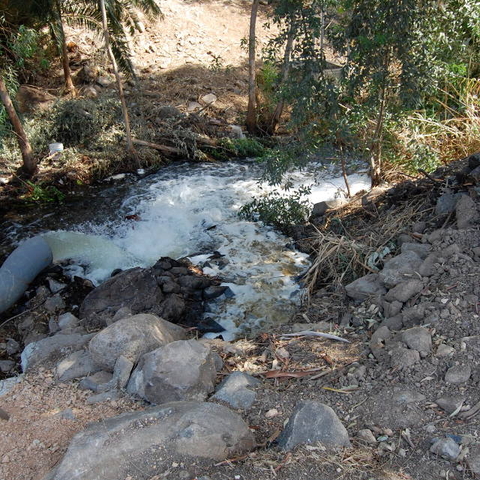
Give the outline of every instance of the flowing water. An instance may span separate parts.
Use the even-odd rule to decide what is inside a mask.
[[[255,195],[271,191],[273,187],[258,182],[261,172],[260,167],[253,161],[216,164],[183,164],[170,167],[137,182],[126,191],[112,189],[104,198],[105,208],[92,210],[89,222],[66,225],[64,230],[46,232],[45,237],[53,249],[54,260],[73,259],[70,273],[87,277],[97,284],[109,277],[115,268],[125,269],[135,266],[150,266],[163,256],[175,258],[188,256],[192,262],[202,267],[205,273],[221,277],[234,295],[222,296],[211,308],[209,314],[227,330],[222,336],[227,339],[288,319],[301,296],[301,287],[295,279],[309,267],[307,256],[289,247],[289,239],[262,223],[240,220],[238,210]],[[310,168],[308,172],[296,172],[290,177],[293,183],[311,185],[310,202],[333,199],[344,189],[343,179],[331,172]],[[354,174],[349,177],[352,193],[367,188],[369,181],[365,175]],[[213,260],[212,252],[218,252]]]

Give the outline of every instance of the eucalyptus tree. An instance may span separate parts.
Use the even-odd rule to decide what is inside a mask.
[[[360,103],[372,112],[374,125],[368,148],[372,184],[376,186],[382,179],[382,142],[386,115],[393,106],[404,108],[417,106],[434,87],[441,67],[439,59],[438,38],[440,25],[439,21],[438,0],[344,0],[346,14],[343,23],[337,30],[336,45],[347,60],[345,70],[346,82],[354,103]]]

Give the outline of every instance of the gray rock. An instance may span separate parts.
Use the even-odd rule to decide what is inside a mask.
[[[401,252],[404,253],[408,251],[412,251],[418,254],[420,258],[425,259],[428,255],[432,247],[428,244],[414,243],[408,242],[410,243],[403,243],[401,247]]]
[[[103,402],[116,400],[120,398],[120,392],[117,390],[111,390],[104,392],[88,397],[87,402],[87,404],[92,404],[103,403]]]
[[[131,317],[133,314],[130,308],[128,307],[121,307],[115,314],[111,320],[107,320],[107,326],[120,320],[129,317]]]
[[[55,294],[59,292],[64,289],[67,285],[63,283],[57,281],[51,278],[48,278],[48,282],[50,291],[54,294]]]
[[[247,410],[253,405],[257,393],[250,388],[260,384],[261,382],[250,375],[238,371],[231,374],[220,383],[211,399],[223,401],[233,408]]]
[[[164,297],[154,275],[150,269],[134,268],[122,272],[107,280],[87,295],[80,308],[80,317],[84,325],[88,327],[104,327],[114,316],[121,307],[128,307],[134,314],[142,312],[160,315],[160,306]]]
[[[396,316],[386,318],[381,324],[380,327],[386,327],[390,329],[388,330],[394,331],[398,331],[402,329],[403,325],[403,316],[401,315],[394,315]]]
[[[105,389],[100,386],[107,384],[111,381],[113,377],[112,373],[104,371],[100,371],[90,376],[86,377],[79,382],[79,388],[86,390],[91,390],[97,393]]]
[[[455,349],[452,347],[445,344],[440,344],[437,349],[436,356],[440,358],[448,356],[455,352]]]
[[[457,365],[449,368],[445,375],[445,382],[452,384],[459,384],[466,383],[469,379],[471,375],[471,367],[468,365]]]
[[[56,469],[47,477],[51,480],[117,480],[129,477],[138,478],[140,471],[142,478],[150,478],[171,468],[172,461],[182,462],[191,462],[194,458],[196,464],[209,464],[240,456],[247,453],[254,448],[255,442],[252,433],[239,415],[218,404],[193,402],[172,402],[161,406],[137,412],[128,413],[93,424],[73,438],[64,457]]]
[[[424,286],[422,281],[418,279],[411,279],[400,283],[390,290],[385,296],[385,300],[390,301],[407,302],[410,298],[419,293],[423,290]]]
[[[142,357],[128,384],[127,391],[131,394],[137,395],[154,404],[160,404],[173,401],[193,400],[202,401],[213,391],[216,377],[215,361],[209,348],[194,340],[172,342],[149,353]]]
[[[469,174],[469,177],[477,184],[479,184],[480,182],[480,167],[477,166],[477,167],[472,170]]]
[[[459,199],[462,194],[456,193],[458,194],[446,193],[437,198],[437,203],[435,209],[435,215],[446,215],[451,213],[455,211],[455,208]]]
[[[427,227],[427,223],[423,221],[419,221],[421,222],[417,222],[412,226],[412,230],[414,233],[418,233],[423,234]]]
[[[15,365],[15,362],[8,360],[0,360],[0,371],[3,373],[7,373],[14,369]]]
[[[180,327],[150,314],[138,314],[115,322],[94,336],[89,345],[89,350],[95,363],[104,369],[112,371],[118,357],[123,356],[136,363],[141,356],[146,353],[171,342],[185,338],[185,331]]]
[[[60,295],[59,296],[58,294],[51,297],[46,300],[43,306],[46,311],[52,313],[54,313],[63,309],[67,306],[66,305],[63,299]]]
[[[459,455],[461,450],[460,447],[451,437],[446,438],[436,439],[430,449],[431,452],[435,454],[450,460],[455,460]]]
[[[202,106],[200,103],[194,101],[190,101],[187,106],[187,112],[192,112],[203,107]]]
[[[71,313],[67,312],[68,313],[63,314],[58,317],[58,325],[60,329],[73,328],[77,327],[79,324],[79,319]]]
[[[382,326],[376,330],[372,336],[369,343],[370,348],[373,354],[378,360],[382,360],[387,357],[387,353],[385,347],[386,343],[392,338],[392,334],[387,326]]]
[[[403,305],[401,302],[395,300],[391,302],[383,301],[382,305],[385,318],[394,317],[398,315],[401,312]]]
[[[328,210],[337,208],[347,203],[347,200],[343,198],[340,198],[327,201],[322,201],[314,204],[312,211],[312,217],[316,217],[324,215]]]
[[[418,254],[412,251],[407,251],[395,257],[394,257],[386,262],[383,269],[379,274],[380,279],[386,287],[391,288],[413,276],[422,263],[422,260]]]
[[[94,363],[88,351],[84,350],[80,350],[73,353],[59,363],[56,368],[56,376],[59,381],[64,382],[89,375],[100,370]]]
[[[6,351],[8,355],[13,355],[20,351],[20,344],[15,340],[11,338],[9,338],[6,342]]]
[[[76,417],[71,408],[68,408],[63,410],[57,414],[60,418],[67,420],[71,420],[72,421],[76,420]]]
[[[465,229],[470,227],[476,224],[480,219],[480,215],[478,211],[477,206],[474,200],[470,197],[465,195],[460,198],[457,203],[456,207],[456,211],[457,229]]]
[[[436,269],[435,264],[439,262],[438,254],[436,253],[431,253],[433,254],[429,254],[420,266],[418,270],[418,272],[421,276],[425,277],[429,277],[433,275],[436,271]]]
[[[73,352],[80,350],[94,337],[94,334],[83,335],[81,334],[58,334],[51,337],[48,337],[32,343],[28,344],[21,354],[21,360],[22,370],[25,372],[38,365],[47,361],[67,356]]]
[[[207,94],[201,97],[200,101],[207,105],[215,103],[217,101],[217,97],[215,94],[211,93],[209,94]]]
[[[350,443],[347,431],[331,407],[315,401],[306,401],[298,404],[290,417],[286,426],[277,440],[278,445],[285,450],[291,450],[296,446],[302,444],[309,444],[319,442],[326,446],[332,447],[339,446],[350,447]]]
[[[49,321],[49,333],[53,335],[53,334],[57,333],[60,329],[57,322],[54,318],[50,318]]]
[[[16,377],[11,377],[0,381],[0,397],[7,394],[8,392],[12,390],[15,385],[23,380],[23,376],[14,376]]]
[[[394,403],[398,405],[410,404],[415,403],[419,403],[425,401],[426,397],[422,394],[412,390],[406,389],[396,388],[391,396]]]
[[[464,397],[454,396],[449,396],[447,397],[442,397],[434,401],[441,408],[449,414],[450,414],[457,410],[461,406],[464,401]]]
[[[212,354],[214,361],[215,368],[217,372],[219,372],[223,369],[224,365],[224,363],[222,357],[216,352],[212,352]]]
[[[480,477],[480,445],[476,445],[472,447],[471,447],[467,458],[467,462],[469,467],[471,471],[475,476],[476,477]]]
[[[378,442],[370,429],[361,429],[357,434],[357,438],[368,444],[374,445]]]
[[[414,327],[409,329],[402,332],[401,336],[401,340],[411,349],[421,352],[429,353],[432,349],[432,345],[431,334],[426,328],[422,327]]]
[[[381,285],[378,274],[369,274],[352,282],[345,287],[348,295],[349,296],[354,299],[363,301],[370,297],[377,295],[382,295],[386,293],[386,289]]]
[[[391,366],[396,367],[401,369],[409,367],[420,361],[420,355],[418,351],[404,348],[398,347],[390,351],[391,359]]]

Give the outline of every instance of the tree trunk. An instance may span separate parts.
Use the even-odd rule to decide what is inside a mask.
[[[281,75],[280,86],[284,85],[288,78],[290,70],[290,58],[293,46],[294,38],[294,32],[292,26],[290,26],[285,49],[283,62],[282,67]],[[282,115],[285,104],[285,100],[281,99],[276,106],[269,123],[266,129],[267,134],[272,135],[275,133],[278,124]]]
[[[64,77],[66,93],[70,93],[72,96],[76,96],[77,92],[72,79],[69,63],[68,53],[67,49],[65,33],[63,26],[61,7],[58,0],[55,3],[57,9],[58,21],[58,27],[60,31],[61,52],[62,60],[62,64],[64,73]]]
[[[389,68],[390,57],[390,53],[388,50],[385,54],[384,63],[384,76],[383,83],[379,92],[379,108],[377,116],[375,132],[372,141],[370,155],[370,174],[372,187],[378,186],[381,182],[382,178],[382,150],[383,128],[387,98],[387,86],[388,82],[387,80]]]
[[[259,4],[259,0],[253,0],[250,20],[249,43],[249,87],[248,91],[249,95],[246,121],[247,131],[252,134],[256,132],[257,128],[255,92],[256,88],[255,66],[256,42],[256,21]]]
[[[33,152],[27,138],[21,122],[16,112],[7,89],[4,81],[2,77],[0,77],[0,97],[15,131],[19,147],[20,148],[23,161],[23,165],[25,172],[29,175],[33,175],[37,168],[37,164],[33,154]]]
[[[110,45],[110,38],[108,28],[107,18],[104,0],[99,0],[102,16],[102,21],[106,48],[113,67],[120,99],[121,103],[122,113],[124,118],[127,146],[127,150],[131,155],[135,157],[136,153],[133,145],[130,126],[130,122],[123,88],[117,64]]]

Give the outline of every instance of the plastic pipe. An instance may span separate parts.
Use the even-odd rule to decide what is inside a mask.
[[[47,242],[41,237],[33,237],[23,243],[13,251],[5,261],[0,269],[0,314],[8,309],[19,299],[39,273],[51,264],[53,258],[51,249]]]

